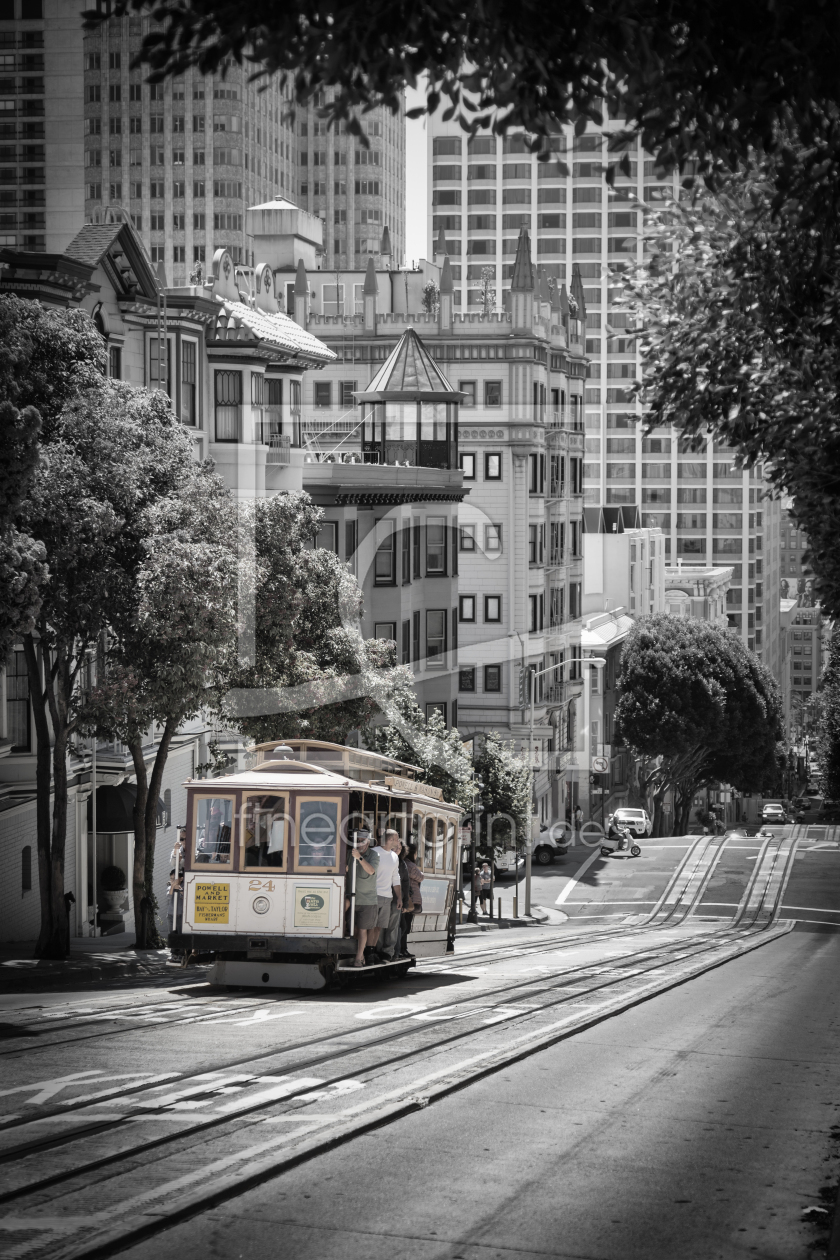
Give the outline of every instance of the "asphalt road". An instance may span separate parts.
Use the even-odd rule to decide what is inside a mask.
[[[533,1256],[584,1260],[800,1260],[822,1253],[811,1249],[819,1231],[802,1220],[803,1210],[820,1202],[820,1188],[836,1174],[830,1133],[840,1104],[840,1053],[838,1049],[840,940],[836,935],[795,933],[484,1080],[445,1101],[294,1169],[235,1200],[123,1253],[132,1260],[288,1257],[303,1260],[524,1260]]]

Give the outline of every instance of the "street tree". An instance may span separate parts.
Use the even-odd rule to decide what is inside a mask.
[[[368,744],[373,750],[419,768],[421,781],[441,789],[445,800],[459,804],[466,810],[472,810],[475,779],[471,754],[455,727],[447,729],[445,718],[439,710],[434,710],[425,718],[410,685],[401,690],[383,706],[387,722],[371,727],[366,734]]]
[[[37,469],[18,513],[22,529],[44,547],[49,572],[40,589],[41,603],[33,629],[23,637],[36,738],[36,825],[42,922],[36,952],[42,957],[62,957],[66,949],[66,910],[64,900],[64,870],[67,812],[67,759],[85,695],[87,670],[114,611],[128,601],[146,554],[147,516],[150,506],[173,491],[192,457],[190,440],[173,416],[168,398],[99,377],[67,400],[60,414],[50,417]]]
[[[476,777],[483,784],[479,800],[481,814],[480,835],[481,841],[491,853],[494,845],[506,846],[512,842],[520,849],[531,836],[532,798],[531,771],[525,757],[515,752],[512,742],[503,742],[495,731],[484,735],[474,763]]]
[[[351,729],[365,727],[394,689],[407,688],[408,673],[395,667],[395,645],[377,640],[364,640],[359,626],[363,595],[353,575],[332,551],[313,546],[324,516],[303,491],[260,500],[246,508],[246,527],[253,539],[253,652],[250,660],[242,658],[227,678],[217,702],[220,717],[255,742],[306,736],[342,743]]]
[[[703,441],[710,430],[748,467],[759,465],[777,492],[790,494],[793,516],[810,541],[806,559],[815,576],[818,597],[831,615],[840,614],[840,559],[836,545],[840,522],[840,393],[837,374],[840,334],[840,178],[828,163],[819,180],[826,207],[820,231],[803,231],[797,205],[774,209],[775,174],[781,164],[804,170],[803,146],[799,143],[777,158],[756,161],[730,177],[720,191],[699,190],[692,200],[671,203],[646,218],[647,260],[626,279],[624,305],[635,314],[644,376],[642,394],[649,408],[644,421],[651,426],[674,424],[686,437]]]
[[[479,291],[482,314],[487,317],[494,312],[496,303],[495,268],[486,267],[482,269]]]
[[[315,96],[322,116],[332,122],[344,121],[355,135],[364,132],[364,113],[380,104],[397,114],[406,85],[424,83],[427,103],[412,114],[444,108],[443,120],[457,119],[465,129],[525,127],[537,145],[563,122],[601,124],[605,116],[624,119],[663,168],[695,159],[701,170],[734,166],[756,148],[771,150],[779,143],[779,125],[791,119],[825,137],[835,155],[840,147],[840,120],[820,112],[820,104],[836,102],[840,35],[833,9],[819,0],[777,0],[770,8],[745,0],[668,0],[619,0],[604,6],[573,0],[561,6],[488,0],[478,9],[452,3],[420,4],[399,0],[346,0],[341,4],[301,0],[282,6],[258,0],[163,0],[155,10],[158,19],[145,34],[140,56],[156,79],[197,67],[202,73],[215,72],[234,59],[260,75],[275,75],[299,104]],[[146,0],[116,0],[106,11],[92,6],[85,15],[89,28],[125,12],[144,10]],[[622,158],[622,137],[618,135],[613,157]],[[810,204],[816,203],[807,184],[800,185]]]
[[[46,576],[44,546],[20,528],[19,512],[39,464],[41,443],[49,433],[56,416],[74,392],[97,380],[105,363],[102,340],[88,319],[76,312],[45,310],[40,304],[4,294],[0,299],[0,454],[0,657],[4,658],[15,641],[32,629],[40,607],[40,588]]]
[[[44,547],[29,535],[19,530],[16,523],[22,500],[33,478],[39,460],[38,441],[42,423],[38,411],[31,405],[20,410],[8,400],[0,403],[0,430],[3,439],[0,448],[0,659],[4,660],[16,640],[33,628],[40,606],[40,588],[46,576]]]
[[[646,767],[647,788],[651,792],[655,834],[661,834],[664,797],[669,788],[674,791],[676,831],[681,835],[687,828],[693,795],[702,787],[724,782],[741,791],[757,791],[773,786],[777,776],[777,744],[782,735],[778,687],[770,674],[734,633],[706,623],[659,614],[639,620],[628,635],[622,655],[619,700],[615,711],[616,740],[625,743],[634,755],[656,763]]]
[[[232,496],[209,464],[179,463],[177,485],[146,508],[142,557],[133,582],[122,587],[123,602],[112,602],[99,678],[79,716],[80,726],[126,742],[131,754],[137,785],[134,813],[134,859],[132,882],[137,950],[160,945],[155,924],[154,864],[158,801],[172,739],[184,722],[197,716],[236,662],[239,530],[238,510]],[[149,761],[148,732],[157,727]]]
[[[840,800],[840,637],[835,634],[831,642],[827,663],[820,682],[818,695],[820,700],[816,747],[825,797],[834,801]]]

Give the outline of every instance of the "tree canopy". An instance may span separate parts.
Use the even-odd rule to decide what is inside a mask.
[[[837,367],[840,344],[840,233],[836,213],[840,184],[835,172],[824,171],[821,186],[827,209],[819,232],[802,230],[797,209],[772,210],[776,177],[782,157],[755,162],[727,180],[719,191],[700,190],[689,200],[669,204],[645,219],[648,259],[627,277],[625,305],[635,313],[644,377],[642,396],[650,408],[644,419],[647,425],[673,424],[685,434],[703,438],[710,429],[748,465],[762,464],[765,478],[792,497],[792,513],[809,538],[808,563],[814,573],[821,602],[834,616],[840,612],[840,558],[835,544],[840,528],[840,396]],[[790,162],[803,169],[802,145],[790,150]]]
[[[140,55],[155,80],[196,66],[202,72],[216,71],[233,58],[260,73],[279,74],[300,103],[327,88],[331,90],[321,106],[324,118],[350,121],[351,130],[359,131],[358,114],[378,105],[397,111],[406,83],[413,86],[426,75],[428,111],[441,105],[467,129],[523,127],[539,139],[567,121],[601,123],[606,106],[611,117],[623,117],[665,167],[697,159],[702,169],[736,164],[754,148],[771,149],[777,144],[779,124],[791,119],[836,153],[840,140],[837,117],[820,109],[836,102],[840,28],[836,7],[817,0],[777,0],[771,5],[754,0],[613,0],[595,5],[579,0],[552,7],[532,1],[486,0],[480,7],[443,2],[419,4],[411,0],[300,0],[283,6],[267,0],[159,0]],[[92,8],[84,14],[89,27],[131,10],[147,12],[146,0],[117,0],[106,8]]]
[[[367,740],[372,750],[419,767],[421,781],[440,788],[446,801],[459,804],[466,810],[472,810],[474,775],[471,756],[456,728],[447,729],[445,719],[439,711],[433,711],[428,718],[423,717],[410,683],[385,706],[388,723],[371,727],[367,733]]]
[[[828,661],[819,685],[818,698],[817,749],[820,766],[823,792],[828,799],[835,801],[840,800],[840,638],[835,633],[830,645]]]
[[[658,614],[640,620],[631,630],[624,645],[619,683],[620,695],[615,716],[617,741],[627,744],[633,752],[652,763],[647,779],[654,796],[654,811],[659,821],[665,790],[674,788],[682,830],[687,822],[692,797],[700,786],[723,781],[742,791],[759,791],[773,785],[777,772],[777,744],[781,737],[780,695],[774,678],[733,632],[702,622]]]
[[[253,655],[250,663],[244,656],[229,677],[219,704],[223,719],[255,741],[306,736],[342,743],[351,729],[365,727],[392,689],[408,686],[404,671],[395,668],[394,645],[377,640],[363,640],[359,626],[363,596],[354,577],[333,552],[312,545],[324,517],[305,492],[283,494],[247,505],[245,530],[253,536]]]

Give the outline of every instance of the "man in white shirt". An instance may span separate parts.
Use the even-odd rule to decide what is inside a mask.
[[[368,946],[376,947],[382,932],[384,931],[383,945],[378,952],[388,959],[393,951],[395,924],[397,935],[402,908],[402,895],[399,871],[399,852],[401,845],[398,833],[392,829],[387,829],[380,844],[375,851],[379,861],[377,869],[377,886],[378,912],[376,929],[368,933]]]

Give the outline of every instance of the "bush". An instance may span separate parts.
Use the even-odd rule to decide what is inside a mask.
[[[104,869],[100,877],[100,885],[103,891],[115,892],[127,889],[127,880],[125,872],[120,868],[116,866],[111,866]]]

